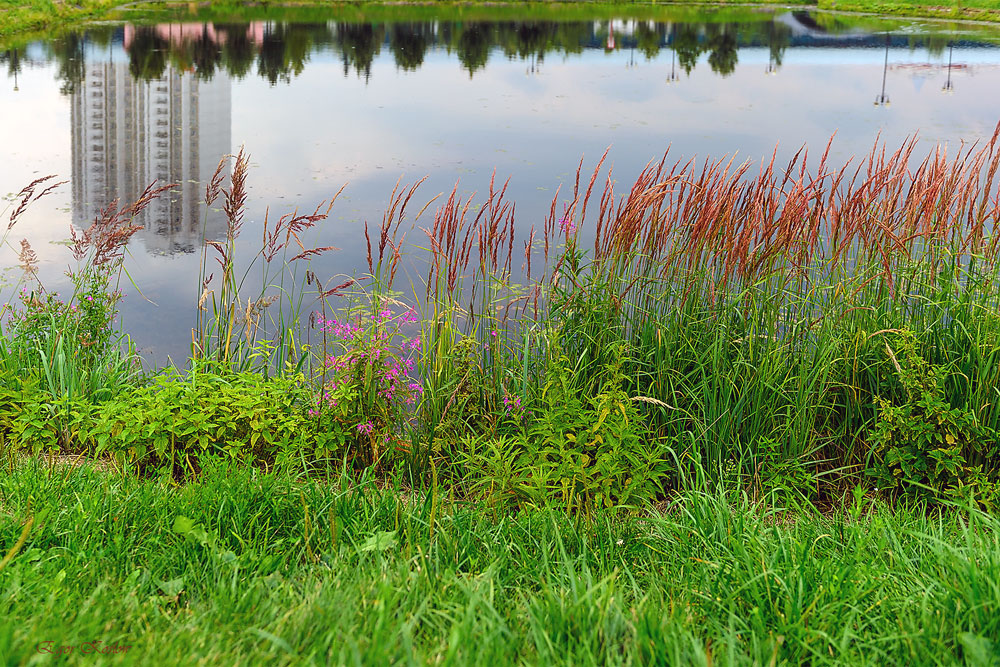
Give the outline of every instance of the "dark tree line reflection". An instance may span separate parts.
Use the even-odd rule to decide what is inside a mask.
[[[400,70],[415,70],[422,66],[430,50],[439,49],[454,55],[470,77],[486,67],[491,58],[527,60],[539,66],[549,54],[567,55],[598,48],[610,52],[628,49],[652,60],[665,50],[673,51],[679,68],[689,76],[703,59],[712,72],[726,77],[736,69],[740,47],[768,47],[770,55],[769,71],[780,68],[785,50],[794,40],[790,24],[772,19],[749,23],[657,23],[648,21],[619,23],[580,21],[561,22],[547,21],[453,21],[378,23],[219,23],[109,27],[97,27],[46,43],[47,56],[56,62],[63,92],[70,94],[83,78],[86,43],[103,46],[120,44],[127,54],[130,72],[137,80],[159,79],[169,66],[208,81],[221,71],[238,80],[254,72],[272,84],[287,82],[302,72],[313,53],[333,53],[341,60],[344,74],[370,79],[375,58],[386,50]],[[23,53],[15,49],[0,52],[0,61],[14,78],[20,69]],[[933,52],[942,52],[949,39],[945,36],[925,36],[918,39]],[[800,19],[808,25],[807,14]]]

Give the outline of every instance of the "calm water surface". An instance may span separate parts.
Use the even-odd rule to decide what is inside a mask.
[[[53,174],[72,181],[35,206],[7,238],[14,246],[27,237],[43,260],[42,278],[49,290],[66,290],[65,270],[71,259],[64,245],[71,225],[82,228],[110,199],[135,197],[152,179],[181,183],[181,193],[150,208],[132,245],[127,268],[144,295],[131,288],[122,310],[126,327],[150,357],[184,356],[190,336],[205,212],[197,203],[220,156],[243,147],[251,154],[250,201],[241,249],[251,253],[258,247],[263,215],[313,207],[348,183],[330,218],[311,240],[341,248],[312,267],[323,276],[365,269],[362,223],[379,221],[393,185],[427,176],[412,210],[459,181],[463,194],[486,191],[492,173],[509,180],[520,229],[540,226],[560,183],[568,193],[581,155],[590,168],[607,147],[614,177],[624,187],[646,163],[669,149],[674,158],[737,156],[757,161],[775,150],[786,159],[805,143],[818,154],[834,132],[832,160],[840,163],[868,150],[878,135],[892,147],[917,132],[921,156],[941,143],[952,149],[990,136],[1000,117],[1000,33],[980,27],[954,32],[910,21],[862,28],[843,18],[804,13],[745,12],[740,22],[689,21],[628,18],[572,21],[453,20],[365,23],[332,20],[316,23],[251,22],[222,24],[188,21],[158,24],[92,26],[82,32],[0,51],[0,156],[0,193],[13,193],[38,175]],[[207,236],[224,236],[224,220],[218,211],[207,213]],[[5,267],[17,263],[8,247],[0,257]],[[418,245],[423,232],[415,228],[407,237]],[[428,213],[416,226],[432,223]]]

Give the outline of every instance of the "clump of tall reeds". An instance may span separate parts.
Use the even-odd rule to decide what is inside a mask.
[[[136,378],[141,369],[138,356],[130,339],[120,331],[117,321],[118,304],[123,296],[121,287],[127,243],[141,227],[135,221],[150,203],[175,186],[152,183],[134,202],[123,204],[116,199],[100,210],[90,225],[80,232],[71,227],[71,253],[77,264],[66,273],[73,285],[73,293],[66,300],[46,290],[37,272],[38,256],[26,240],[21,240],[19,258],[23,276],[15,287],[15,297],[4,305],[5,320],[0,355],[9,387],[18,388],[36,383],[52,397],[103,400]],[[8,233],[30,204],[52,192],[61,182],[38,189],[54,177],[35,180],[21,191],[8,223]]]
[[[237,263],[236,242],[243,228],[247,197],[247,176],[249,168],[249,156],[242,147],[237,155],[224,157],[207,184],[205,193],[206,221],[208,208],[221,196],[227,223],[225,240],[206,239],[202,255],[199,282],[200,293],[195,327],[192,333],[192,358],[244,370],[255,365],[265,370],[300,365],[306,358],[297,340],[299,314],[305,294],[295,270],[298,262],[337,248],[330,246],[307,248],[302,239],[303,234],[327,218],[343,187],[327,202],[322,202],[310,213],[299,214],[298,209],[271,222],[269,210],[265,213],[261,247],[243,267]],[[273,333],[263,347],[259,345],[265,310],[274,304]],[[221,274],[217,284],[213,272],[209,272],[208,249],[213,249]],[[233,164],[228,187],[223,187],[224,171],[231,159]],[[248,280],[255,267],[261,270],[260,282],[251,286]]]
[[[947,369],[950,404],[967,409],[989,430],[1000,428],[1000,412],[991,393],[1000,375],[1000,285],[997,273],[999,197],[995,186],[1000,153],[997,132],[985,144],[962,147],[954,158],[940,147],[922,160],[915,159],[915,138],[891,152],[878,142],[864,158],[834,167],[829,162],[830,143],[815,164],[804,147],[779,169],[775,153],[757,168],[731,159],[651,161],[628,190],[618,193],[610,171],[602,178],[603,157],[588,179],[581,179],[582,161],[568,202],[556,194],[540,235],[533,228],[516,241],[514,207],[493,184],[479,209],[453,191],[438,208],[428,236],[429,267],[424,297],[430,390],[425,395],[437,420],[468,392],[469,377],[478,375],[493,397],[481,396],[480,406],[499,399],[512,384],[525,391],[538,378],[546,345],[528,344],[532,336],[557,335],[583,389],[624,348],[630,391],[643,402],[662,433],[687,443],[685,454],[723,469],[728,461],[740,459],[742,476],[754,480],[791,459],[816,472],[856,472],[875,463],[867,438],[878,415],[875,398],[901,389],[884,347],[888,333],[913,331],[929,361]],[[464,337],[477,340],[477,368],[449,371],[450,350]],[[512,263],[514,246],[525,249],[520,271]],[[384,233],[382,243],[399,252],[397,239]],[[596,207],[591,204],[599,180],[603,180]]]
[[[434,466],[447,461],[447,444],[470,432],[492,437],[514,429],[529,433],[532,407],[554,404],[549,393],[555,375],[565,395],[590,397],[613,391],[652,428],[658,446],[669,448],[676,481],[707,470],[762,490],[783,479],[804,494],[829,493],[830,481],[901,468],[873,443],[872,434],[921,432],[921,422],[888,430],[885,409],[933,420],[934,411],[907,409],[908,387],[893,349],[912,340],[913,361],[940,382],[940,411],[959,410],[967,432],[1000,442],[1000,407],[994,396],[1000,381],[999,193],[1000,125],[987,143],[963,147],[951,158],[942,147],[920,160],[912,138],[892,152],[879,142],[859,160],[831,166],[829,143],[816,162],[804,147],[780,168],[775,153],[758,166],[732,159],[651,161],[626,190],[619,190],[603,155],[588,176],[579,164],[571,194],[556,193],[541,228],[521,229],[507,183],[491,178],[484,200],[459,194],[458,183],[443,199],[433,198],[411,219],[408,212],[422,182],[394,188],[378,228],[365,224],[368,275],[323,280],[297,265],[333,248],[307,246],[303,234],[326,219],[337,196],[308,213],[264,218],[260,249],[246,263],[237,262],[237,240],[244,228],[249,160],[245,152],[224,158],[205,189],[206,208],[223,196],[227,237],[205,241],[191,359],[244,370],[300,370],[313,361],[318,403],[347,377],[366,394],[364,419],[338,413],[338,423],[370,436],[377,420],[382,440],[364,460],[381,459],[391,441],[406,450],[390,430],[413,424],[411,453],[430,453]],[[420,330],[419,354],[412,359],[414,408],[377,403],[389,370],[346,349],[385,339],[383,312],[411,312]],[[133,217],[138,207],[109,207],[90,230],[74,236],[80,257],[94,266],[116,266],[133,227],[111,222]],[[432,222],[425,227],[426,282],[405,298],[395,287],[416,248],[406,235],[436,201]],[[310,323],[374,324],[363,339],[329,339],[329,325],[311,350],[302,342],[305,308],[316,307]],[[353,363],[335,379],[327,363],[333,344]],[[996,481],[995,457],[977,457],[978,475]],[[41,180],[25,189],[15,214],[36,197]],[[29,276],[35,260],[27,245],[20,254]],[[221,277],[210,271],[209,255],[214,253]],[[149,189],[140,202],[159,194]]]

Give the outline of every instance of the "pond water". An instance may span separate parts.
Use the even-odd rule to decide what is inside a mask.
[[[21,237],[28,239],[42,260],[41,278],[49,290],[66,290],[69,227],[83,228],[114,197],[133,198],[153,179],[181,184],[179,195],[161,200],[144,214],[126,266],[136,285],[123,303],[124,324],[144,351],[154,359],[185,356],[194,315],[205,210],[198,203],[220,157],[243,146],[251,156],[250,195],[241,251],[257,250],[264,214],[310,209],[348,184],[328,219],[308,240],[338,247],[312,267],[321,275],[366,271],[362,224],[379,222],[394,185],[426,177],[412,210],[459,182],[460,193],[485,192],[492,174],[509,182],[519,230],[541,225],[559,184],[568,194],[581,156],[587,171],[609,146],[608,165],[623,186],[668,148],[674,158],[737,156],[740,160],[790,156],[804,143],[818,154],[836,132],[830,156],[836,165],[866,152],[879,135],[892,147],[918,132],[918,156],[943,143],[951,149],[991,136],[1000,116],[1000,29],[861,19],[796,11],[655,9],[590,16],[577,6],[569,18],[552,9],[544,16],[519,17],[514,9],[468,12],[427,8],[397,21],[388,8],[372,19],[330,12],[304,20],[275,11],[239,22],[172,15],[169,20],[95,25],[44,40],[0,47],[0,120],[0,193],[13,193],[39,175],[54,174],[70,182],[36,204],[9,234],[1,264],[14,266]],[[224,216],[210,210],[205,228],[210,239],[224,235]],[[406,238],[419,247],[423,233],[415,227]],[[433,206],[415,225],[432,224]],[[19,274],[7,271],[8,290]]]

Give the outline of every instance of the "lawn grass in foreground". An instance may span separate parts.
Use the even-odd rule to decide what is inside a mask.
[[[243,467],[207,466],[198,479],[180,487],[152,480],[21,459],[0,476],[0,545],[18,545],[0,572],[0,660],[5,664],[50,664],[53,655],[37,652],[75,646],[65,663],[392,664],[599,664],[921,664],[944,663],[988,664],[1000,642],[1000,521],[975,511],[930,515],[859,496],[827,517],[805,510],[792,516],[732,494],[691,492],[675,497],[662,511],[574,520],[558,509],[502,514],[430,493],[389,488],[342,480],[304,481]],[[98,640],[119,653],[80,654]]]

